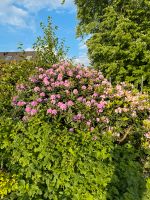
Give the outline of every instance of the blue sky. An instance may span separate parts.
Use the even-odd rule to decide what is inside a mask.
[[[31,50],[33,44],[36,40],[37,36],[42,35],[42,31],[40,27],[40,22],[47,23],[47,17],[50,16],[52,17],[53,24],[58,26],[59,28],[57,32],[57,36],[61,39],[65,39],[65,44],[70,48],[68,54],[69,57],[76,57],[75,61],[88,65],[87,50],[84,42],[76,38],[76,27],[77,23],[76,14],[76,9],[73,0],[66,0],[66,2],[62,7],[61,0],[4,0],[0,0],[0,51],[17,51],[17,48],[21,42],[24,44],[24,50]]]

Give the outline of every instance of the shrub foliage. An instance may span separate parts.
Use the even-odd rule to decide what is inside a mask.
[[[143,195],[146,200],[149,198],[149,179],[147,177],[149,173],[149,164],[147,156],[149,152],[150,125],[149,112],[149,100],[147,95],[138,93],[132,86],[124,83],[113,87],[109,81],[103,77],[102,73],[92,69],[79,66],[74,66],[68,62],[63,62],[53,65],[48,69],[36,67],[35,73],[28,77],[28,82],[21,81],[16,84],[16,93],[12,98],[12,104],[13,108],[10,117],[0,117],[1,164],[2,176],[9,177],[9,184],[6,184],[7,179],[3,179],[3,188],[1,196],[2,199],[78,199],[84,200],[109,199],[141,199]]]

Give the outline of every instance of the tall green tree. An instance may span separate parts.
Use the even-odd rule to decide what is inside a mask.
[[[58,28],[57,26],[53,26],[52,22],[51,17],[48,17],[48,22],[46,26],[42,21],[40,25],[43,31],[43,37],[39,36],[33,46],[36,52],[36,64],[38,65],[42,65],[46,66],[46,65],[50,66],[52,64],[56,63],[65,58],[68,50],[69,49],[65,47],[63,39],[61,42],[56,35],[56,32]]]
[[[136,86],[140,87],[143,78],[143,85],[149,87],[150,85],[150,19],[150,0],[130,0],[126,1],[122,0],[74,0],[77,7],[77,16],[79,21],[77,29],[77,37],[87,35],[91,36],[87,41],[88,52],[91,63],[95,68],[100,69],[107,78],[111,78],[112,82],[115,83],[121,81],[126,81],[134,83]]]

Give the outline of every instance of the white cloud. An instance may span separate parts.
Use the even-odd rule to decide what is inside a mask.
[[[83,40],[79,39],[77,40],[79,41],[78,46],[79,56],[76,58],[74,60],[75,63],[80,63],[86,65],[84,66],[88,66],[90,63],[89,58],[88,60],[87,49],[86,42],[87,38]]]
[[[74,10],[75,6],[74,8],[73,0],[66,0],[66,3],[63,5],[61,5],[61,0],[0,0],[0,24],[9,25],[24,28],[31,28],[32,25],[33,27],[34,21],[33,23],[32,13],[37,13],[44,8],[48,10],[68,10],[68,12],[71,12],[71,10]]]
[[[13,0],[4,0],[6,1],[1,1],[0,4],[0,23],[3,24],[7,24],[18,27],[25,27],[27,26],[25,18],[26,20],[28,17],[28,12],[21,8],[17,7],[13,4]]]
[[[24,50],[26,51],[34,51],[34,49],[30,47],[29,47]]]
[[[79,57],[74,59],[73,61],[76,63],[84,64],[85,66],[89,66],[90,62],[86,53],[82,53],[84,54],[79,55]]]
[[[85,45],[85,41],[84,43],[83,41],[79,43],[79,49],[82,50],[86,50],[87,48],[86,43]]]
[[[32,12],[37,12],[42,9],[46,8],[50,10],[63,9],[67,9],[73,7],[73,0],[66,0],[65,4],[61,5],[62,0],[23,0],[19,1],[21,0],[16,0],[16,3],[19,5],[23,6],[28,10]]]

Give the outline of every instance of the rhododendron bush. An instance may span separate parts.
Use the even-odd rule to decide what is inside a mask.
[[[89,131],[93,132],[93,139],[99,138],[101,134],[106,134],[109,132],[113,135],[115,139],[121,142],[127,138],[133,137],[137,138],[141,134],[147,138],[147,145],[149,145],[150,133],[147,126],[144,125],[150,122],[150,114],[149,116],[150,107],[148,95],[139,93],[132,88],[132,85],[128,85],[124,83],[113,87],[109,81],[103,77],[102,73],[90,68],[79,66],[73,66],[67,62],[52,65],[49,69],[44,69],[36,66],[37,73],[29,78],[29,84],[18,84],[16,88],[18,92],[16,96],[13,97],[12,103],[15,108],[18,117],[25,122],[35,115],[39,115],[44,117],[46,121],[53,122],[53,120],[57,120],[63,124],[69,131],[74,132],[78,129],[85,131]]]
[[[2,174],[7,173],[10,180],[13,180],[13,184],[7,184],[2,179],[2,193],[1,197],[4,199],[43,199],[60,200],[64,199],[83,200],[139,199],[148,200],[150,196],[149,165],[148,155],[150,144],[150,107],[148,95],[137,92],[132,85],[122,83],[114,87],[108,80],[104,78],[101,72],[79,65],[75,66],[68,62],[63,62],[52,65],[47,69],[37,66],[35,71],[27,80],[16,84],[16,91],[11,102],[13,110],[8,118],[0,117],[0,132],[1,150],[2,154],[1,163]],[[9,190],[6,189],[5,185],[8,185]]]

